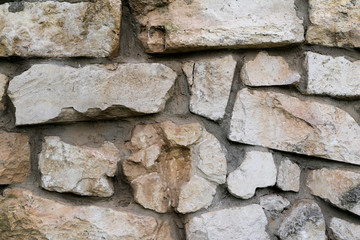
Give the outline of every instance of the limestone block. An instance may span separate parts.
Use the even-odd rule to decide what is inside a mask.
[[[358,240],[360,236],[360,225],[357,225],[335,217],[331,219],[330,226],[331,231],[334,237],[334,240]]]
[[[276,186],[280,188],[281,190],[286,191],[291,191],[298,192],[300,188],[300,176],[301,172],[300,168],[297,164],[293,163],[288,159],[284,159],[286,160],[281,161],[278,171],[277,180]]]

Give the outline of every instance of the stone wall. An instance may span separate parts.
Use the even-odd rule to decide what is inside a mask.
[[[359,240],[360,233],[360,1],[290,0],[147,0],[78,0],[44,1],[40,0],[6,1],[0,2],[0,214],[0,239],[8,240],[31,239],[182,240],[217,240],[304,239]]]

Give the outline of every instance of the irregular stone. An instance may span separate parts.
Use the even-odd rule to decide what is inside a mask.
[[[56,122],[63,122],[102,119],[108,119],[161,112],[164,108],[166,101],[169,97],[171,89],[177,76],[175,72],[164,65],[155,63],[151,64],[144,63],[140,64],[100,65],[90,65],[80,68],[76,68],[46,64],[33,65],[30,69],[12,79],[9,85],[8,93],[16,109],[16,125],[23,125]]]
[[[96,239],[100,239],[115,240],[119,239],[134,240],[146,240],[157,239],[158,230],[161,225],[161,220],[153,217],[136,215],[128,212],[120,211],[107,208],[92,206],[74,206],[60,202],[44,198],[34,194],[27,190],[16,188],[12,189],[6,189],[0,199],[0,239],[14,240],[23,239],[39,239],[43,240],[64,239],[77,239],[81,240]]]
[[[300,168],[297,164],[293,163],[288,159],[284,159],[286,160],[281,161],[278,171],[277,180],[276,186],[280,188],[281,190],[286,191],[291,191],[298,192],[300,188],[300,176],[301,172]]]
[[[260,200],[260,204],[262,207],[263,208],[270,211],[281,211],[283,210],[290,205],[290,203],[287,199],[282,197],[278,195],[272,194],[274,195],[266,195],[261,197]]]
[[[233,57],[229,55],[229,56],[218,58],[213,58],[200,61],[184,63],[183,70],[187,77],[191,92],[190,105],[190,111],[194,113],[216,121],[222,119],[225,114],[225,109],[227,105],[230,93],[235,70],[236,62]]]
[[[225,182],[227,172],[225,155],[218,140],[204,129],[199,123],[194,123],[182,125],[177,125],[169,121],[163,123],[143,125],[139,125],[134,129],[130,144],[131,154],[123,163],[123,170],[132,187],[135,200],[144,207],[162,213],[169,211],[172,208],[181,213],[195,212],[200,209],[208,207],[211,203],[216,192],[217,185]]]
[[[6,87],[8,83],[8,77],[0,73],[0,110],[5,110],[6,107],[4,102],[4,98],[6,94]]]
[[[222,240],[226,239],[239,240],[250,239],[267,240],[271,239],[265,230],[267,223],[267,219],[261,206],[254,204],[243,207],[237,207],[204,213],[198,216],[193,217],[185,224],[187,240]]]
[[[336,107],[326,104],[308,100],[303,100],[283,94],[270,91],[262,91],[243,89],[238,92],[235,103],[230,126],[229,140],[254,145],[258,145],[284,151],[292,152],[344,162],[356,164],[360,164],[360,127],[356,121],[346,112]]]
[[[277,56],[269,56],[267,52],[263,51],[258,54],[254,60],[245,62],[241,70],[241,78],[244,83],[249,86],[262,86],[285,85],[290,85],[299,82],[300,78],[300,74],[297,72],[291,70],[288,64],[283,57]]]
[[[70,192],[85,196],[110,197],[114,192],[113,185],[110,177],[114,177],[117,169],[117,163],[120,159],[120,154],[118,149],[111,142],[105,142],[100,148],[80,147],[71,145],[61,141],[59,137],[50,136],[45,138],[39,158],[39,169],[41,173],[41,183],[42,187],[50,191],[65,192]]]
[[[356,61],[352,62],[343,57],[332,57],[311,52],[307,52],[306,55],[305,68],[307,69],[308,79],[306,93],[311,94],[327,95],[337,97],[360,97],[360,61]]]
[[[353,47],[357,48],[360,47],[360,20],[359,22],[360,14],[360,2],[352,0],[336,1],[310,0],[309,3],[309,15],[311,24],[308,28],[306,36],[307,43],[319,44],[327,46],[344,47]]]
[[[327,238],[325,234],[325,223],[323,215],[320,208],[314,201],[310,200],[301,200],[293,205],[288,214],[282,222],[278,231],[278,235],[281,240],[298,240],[307,239],[326,240]]]
[[[273,1],[229,0],[220,2],[208,0],[195,0],[191,1],[173,0],[163,0],[150,3],[148,8],[140,8],[149,1],[141,0],[130,1],[130,5],[134,11],[136,17],[141,25],[141,31],[139,38],[142,42],[147,52],[152,53],[190,51],[205,49],[263,47],[271,47],[282,46],[294,43],[298,43],[304,40],[304,32],[302,21],[298,18],[296,14],[294,1],[283,0]]]
[[[332,239],[337,240],[358,240],[360,236],[360,225],[353,224],[338,218],[333,217],[335,218],[332,218],[330,224],[330,228],[334,238]]]
[[[256,188],[261,188],[275,185],[276,179],[277,170],[271,153],[254,151],[246,152],[245,159],[242,163],[239,168],[234,171],[230,173],[227,179],[227,184],[229,192],[233,195],[240,198],[245,199],[249,199],[255,195]]]
[[[312,194],[321,198],[342,209],[347,210],[356,214],[360,216],[360,173],[349,171],[337,169],[328,169],[325,168],[317,170],[309,171],[307,179],[307,184]]]
[[[16,2],[4,3],[0,5],[0,57],[17,56],[60,57],[75,57],[79,56],[98,57],[116,56],[118,52],[120,30],[121,14],[121,0],[98,0],[96,1],[91,1],[71,3],[60,1],[32,2],[25,1],[20,3]]]

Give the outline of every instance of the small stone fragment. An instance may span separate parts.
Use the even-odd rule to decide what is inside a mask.
[[[233,57],[229,55],[229,56],[218,58],[213,58],[200,61],[184,63],[183,70],[187,77],[191,92],[190,105],[190,111],[194,113],[216,121],[221,119],[225,116],[225,111],[230,93],[236,65],[236,62]]]
[[[300,74],[297,72],[291,70],[288,64],[283,57],[277,56],[269,56],[267,52],[263,51],[258,54],[254,60],[250,61],[246,61],[244,65],[241,70],[241,78],[244,83],[249,86],[265,86],[288,85],[298,83],[300,79]]]
[[[8,77],[0,73],[0,110],[5,110],[6,107],[4,103],[4,98],[6,94],[6,87],[8,83]]]
[[[256,151],[246,152],[245,159],[242,163],[239,168],[229,174],[227,181],[228,189],[232,195],[244,199],[249,199],[255,195],[256,188],[261,188],[275,185],[276,181],[276,176],[277,172],[275,164],[271,153],[261,152]]]
[[[85,196],[89,196],[108,197],[112,195],[114,191],[112,182],[110,177],[114,177],[117,167],[117,163],[120,159],[119,150],[111,142],[105,142],[100,148],[80,147],[71,145],[61,141],[59,137],[45,137],[42,151],[39,156],[39,169],[41,173],[41,183],[42,187],[50,191],[65,192],[70,192]]]
[[[300,177],[301,171],[299,166],[288,159],[284,159],[286,160],[281,161],[278,171],[277,180],[276,186],[280,188],[281,190],[286,191],[291,191],[298,192],[300,188]]]
[[[290,205],[290,203],[287,199],[275,194],[273,195],[266,195],[260,198],[260,204],[262,207],[263,208],[270,211],[281,211],[283,210]]]
[[[360,236],[360,225],[357,225],[335,217],[331,219],[330,225],[331,233],[333,234],[334,240],[359,240]]]

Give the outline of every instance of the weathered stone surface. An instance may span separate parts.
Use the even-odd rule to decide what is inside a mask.
[[[30,56],[53,57],[71,57],[80,56],[97,57],[116,56],[118,51],[121,16],[121,0],[98,0],[96,1],[91,1],[72,3],[60,1],[30,2],[16,2],[5,3],[0,5],[0,56]]]
[[[135,200],[143,206],[161,213],[165,213],[172,207],[181,213],[193,212],[203,208],[207,208],[211,203],[216,191],[216,186],[225,182],[226,174],[226,160],[225,155],[218,140],[204,129],[200,124],[194,123],[183,125],[177,125],[170,121],[162,123],[145,125],[139,125],[134,129],[130,147],[133,153],[123,163],[124,172],[133,187]]]
[[[0,110],[5,110],[6,107],[4,103],[4,99],[6,92],[6,87],[8,83],[8,77],[0,73]]]
[[[193,217],[185,224],[187,239],[190,240],[225,240],[223,239],[242,240],[249,239],[266,240],[270,239],[265,230],[267,224],[267,220],[261,206],[255,204],[242,207],[238,207],[204,213],[199,216]]]
[[[114,210],[109,208],[105,208],[93,206],[74,206],[56,201],[43,198],[34,194],[27,190],[15,188],[16,189],[6,189],[0,199],[0,239],[14,240],[23,239],[36,239],[43,240],[66,239],[80,239],[78,240],[99,239],[116,240],[120,239],[133,240],[148,240],[157,239],[158,230],[161,225],[161,220],[153,217],[135,215],[131,213]]]
[[[306,57],[305,68],[307,69],[308,79],[306,92],[309,94],[315,94],[328,95],[338,97],[360,97],[360,61],[356,61],[352,62],[343,57],[332,57],[311,52],[307,52]]]
[[[301,200],[295,203],[281,224],[278,231],[278,235],[281,240],[302,240],[306,239],[310,240],[314,239],[319,240],[326,240],[327,238],[325,234],[325,222],[320,208],[314,201],[310,200]]]
[[[291,191],[298,192],[300,188],[300,176],[301,172],[300,168],[297,164],[293,163],[288,159],[284,159],[286,160],[281,161],[278,171],[277,180],[276,186],[280,188],[281,190],[286,191]]]
[[[23,134],[19,133],[11,133],[3,131],[0,131],[0,184],[7,184],[16,183],[20,182],[25,181],[30,172],[30,151],[29,140],[27,136]]]
[[[148,53],[188,51],[209,48],[235,48],[258,47],[268,47],[281,46],[304,41],[304,32],[302,21],[297,17],[293,0],[264,1],[240,0],[228,0],[220,2],[209,0],[202,0],[184,1],[180,0],[164,1],[154,1],[146,8],[140,8],[148,1],[140,0],[130,1],[130,5],[135,10],[135,14],[142,27],[139,37]]]
[[[239,168],[234,171],[230,173],[227,179],[227,183],[228,189],[232,195],[244,199],[249,199],[255,195],[256,188],[266,187],[275,185],[276,181],[277,170],[271,153],[254,151],[246,152],[245,158]]]
[[[307,185],[313,195],[318,196],[338,207],[342,209],[347,210],[356,214],[360,216],[360,173],[349,171],[342,170],[338,169],[330,169],[322,168],[324,169],[314,170],[309,172],[307,179]]]
[[[8,93],[16,109],[16,125],[22,125],[55,122],[62,122],[99,119],[107,119],[160,112],[164,107],[176,78],[176,73],[164,65],[155,63],[151,64],[145,63],[141,64],[99,65],[90,65],[80,68],[76,68],[46,64],[33,65],[29,70],[13,78],[9,85]]]
[[[59,137],[45,137],[42,151],[39,155],[39,169],[41,173],[41,183],[42,187],[50,191],[65,192],[70,192],[85,196],[91,196],[108,197],[112,195],[114,191],[112,182],[110,177],[114,177],[117,169],[117,163],[120,159],[119,150],[111,142],[105,142],[100,148],[80,147],[71,145],[61,141]]]
[[[246,61],[244,65],[241,70],[241,78],[244,83],[249,86],[261,86],[284,85],[290,85],[299,82],[300,78],[300,74],[297,72],[291,70],[288,64],[283,57],[277,56],[269,56],[267,52],[263,51],[258,54],[254,60],[250,61]]]
[[[360,20],[359,22],[360,14],[360,2],[352,0],[336,1],[310,0],[309,2],[310,10],[309,8],[310,21],[311,23],[307,31],[306,38],[307,42],[317,44],[328,46],[347,47],[347,46],[354,47],[360,47]]]
[[[194,113],[216,121],[221,119],[225,116],[225,111],[230,93],[235,70],[236,62],[232,56],[225,56],[227,57],[214,58],[193,62],[188,62],[183,65],[183,70],[187,77],[191,92],[190,105],[190,111]]]
[[[335,217],[331,219],[330,226],[331,231],[333,235],[333,239],[336,240],[358,240],[360,237],[360,225],[353,224],[343,220]]]
[[[278,195],[272,194],[274,195],[266,195],[260,198],[260,204],[262,207],[263,208],[270,211],[281,211],[283,210],[290,205],[290,203],[287,199],[282,197]]]
[[[270,91],[260,91],[243,89],[238,92],[235,103],[231,121],[229,137],[230,140],[253,145],[259,145],[284,151],[293,152],[356,164],[360,164],[360,127],[354,119],[346,112],[340,109],[330,105],[308,100],[303,100],[283,94]]]

